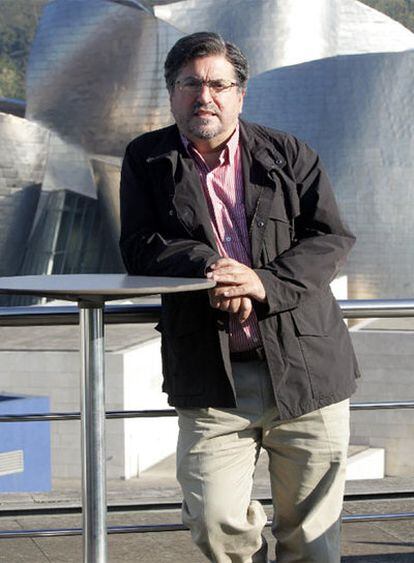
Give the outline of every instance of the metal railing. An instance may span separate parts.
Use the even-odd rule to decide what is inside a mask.
[[[0,326],[32,326],[75,325],[79,324],[79,314],[77,306],[39,306],[8,308],[0,308]],[[339,301],[344,317],[349,319],[372,318],[397,318],[414,317],[414,300],[400,299],[398,300],[357,300]],[[105,310],[105,324],[145,323],[158,322],[160,313],[160,305],[106,305]],[[60,528],[58,529],[12,530],[0,531],[0,538],[25,538],[82,535],[82,528]],[[24,415],[1,415],[0,423],[21,422],[80,420],[80,412],[67,412],[65,413],[28,413]],[[160,532],[186,530],[183,524],[168,524],[119,526],[108,526],[108,534]],[[402,513],[342,515],[343,523],[358,522],[377,522],[387,520],[405,520],[414,518],[414,512]],[[163,417],[176,416],[174,408],[164,410],[110,411],[106,412],[106,419]],[[384,409],[414,409],[414,400],[410,401],[381,401],[350,404],[353,411]],[[176,503],[152,503],[135,505],[109,506],[109,512],[178,510],[180,505]],[[42,508],[34,509],[0,510],[0,516],[48,514],[65,514],[82,512],[80,507],[53,509]],[[345,495],[345,501],[405,498],[414,498],[414,491],[399,493],[394,492],[375,494]],[[271,499],[260,499],[265,504],[271,504]],[[269,520],[266,525],[272,525]]]

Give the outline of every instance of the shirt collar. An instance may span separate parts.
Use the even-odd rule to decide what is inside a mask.
[[[239,128],[239,123],[237,123],[236,128],[234,132],[226,144],[223,148],[220,154],[220,164],[227,163],[233,165],[235,157],[236,152],[238,148],[240,135]],[[184,146],[187,151],[190,155],[195,152],[198,156],[202,157],[193,144],[187,137],[180,132],[180,136]]]

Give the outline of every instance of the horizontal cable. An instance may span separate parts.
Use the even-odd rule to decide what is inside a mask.
[[[33,422],[50,421],[79,420],[81,416],[79,412],[68,412],[64,413],[33,413],[14,415],[0,415],[0,422]],[[160,409],[158,410],[145,410],[111,411],[107,411],[106,416],[107,419],[142,418],[167,417],[177,416],[175,409]],[[414,401],[387,401],[383,402],[352,403],[349,408],[356,411],[365,410],[381,410],[385,409],[389,410],[396,409],[410,409],[414,408]]]
[[[82,505],[56,506],[51,499],[51,506],[43,506],[16,508],[0,509],[0,518],[22,517],[47,515],[52,516],[58,516],[82,513]],[[182,502],[165,502],[157,503],[132,504],[107,505],[107,513],[141,512],[145,513],[152,512],[167,512],[180,511],[182,507]],[[271,504],[271,498],[267,499],[260,499],[261,504]],[[414,497],[414,493],[411,497]]]
[[[368,522],[394,521],[405,520],[409,520],[414,518],[414,512],[403,512],[405,513],[372,514],[366,514],[344,515],[342,517],[342,523]]]
[[[61,528],[57,529],[42,529],[20,530],[8,530],[0,531],[0,539],[21,538],[51,537],[62,536],[73,536],[82,535],[82,528]],[[181,531],[188,531],[187,527],[180,523],[173,523],[169,524],[116,526],[109,526],[107,529],[108,534],[145,533]],[[407,512],[403,513],[371,514],[342,515],[342,523],[369,522],[390,521],[409,520],[414,518],[414,512]],[[272,525],[272,521],[270,518],[265,525],[268,527]]]
[[[362,410],[368,410],[399,409],[409,409],[414,408],[414,401],[385,401],[381,402],[375,402],[353,403],[350,404],[350,409],[355,411]]]
[[[43,506],[16,508],[0,509],[0,518],[10,518],[47,515],[52,516],[57,516],[77,514],[82,514],[82,505],[58,506],[52,504],[49,506]],[[142,513],[157,512],[169,512],[180,511],[182,507],[182,502],[157,502],[153,503],[108,505],[107,513],[117,513],[138,512]],[[344,503],[353,502],[363,502],[405,500],[414,500],[414,491],[388,491],[373,493],[369,492],[353,493],[348,493],[344,495]],[[270,506],[274,503],[271,498],[254,498],[264,506]]]

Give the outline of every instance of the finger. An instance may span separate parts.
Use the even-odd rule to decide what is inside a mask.
[[[214,293],[214,289],[209,289],[208,292],[208,294],[210,306],[215,307],[217,302],[217,298]]]
[[[234,287],[236,287],[235,286],[227,284],[226,285],[222,285],[220,284],[211,290],[211,297],[216,300],[218,299],[227,298],[228,296],[226,295],[227,291]]]
[[[229,307],[228,309],[229,313],[238,314],[241,306],[241,298],[235,298],[229,300]]]
[[[236,274],[240,271],[233,267],[229,267],[225,266],[227,267],[219,267],[213,270],[209,271],[206,275],[206,277],[210,279],[214,279],[218,276],[220,275],[231,274]]]
[[[219,272],[225,271],[223,272],[232,271],[240,271],[247,268],[244,264],[232,259],[223,259],[218,261],[210,267],[211,272],[216,272],[221,271]]]
[[[215,270],[222,267],[226,267],[232,264],[237,264],[239,263],[235,260],[230,258],[224,257],[226,258],[221,258],[209,266],[210,271],[211,270]]]
[[[214,294],[213,290],[209,291],[209,298],[210,306],[217,309],[221,309],[222,307],[222,301],[228,302],[229,300],[228,299],[223,297],[224,296],[218,296]],[[222,309],[226,311],[226,308]],[[223,306],[226,307],[226,304]]]
[[[223,294],[223,290],[228,289],[235,286],[235,285],[239,285],[244,282],[241,279],[240,281],[236,280],[233,277],[228,276],[220,278],[222,281],[218,282],[215,288],[218,292],[220,289],[220,295],[222,295]]]
[[[215,288],[214,297],[214,298],[218,299],[231,297],[233,296],[228,293],[233,289],[239,286],[229,285],[228,284]],[[237,296],[239,295],[234,295]]]
[[[222,292],[220,296],[222,298],[248,297],[249,293],[249,287],[245,285],[238,285],[234,286],[230,286],[226,288]]]
[[[247,321],[253,309],[251,300],[248,298],[242,298],[241,301],[239,312],[239,320],[242,324]]]
[[[213,274],[218,273],[235,273],[242,272],[248,270],[248,268],[242,264],[235,261],[233,262],[219,265],[213,270]]]
[[[219,273],[213,272],[211,278],[213,280],[221,284],[236,284],[245,283],[248,279],[244,272]]]
[[[217,306],[221,311],[229,312],[229,311],[231,304],[231,300],[229,299],[220,299]]]

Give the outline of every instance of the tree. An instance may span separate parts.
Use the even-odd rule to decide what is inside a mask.
[[[46,4],[47,0],[0,0],[0,96],[25,99],[25,73],[31,45],[43,5]]]
[[[414,32],[414,0],[362,0],[363,3],[387,15],[400,23],[413,32]]]

